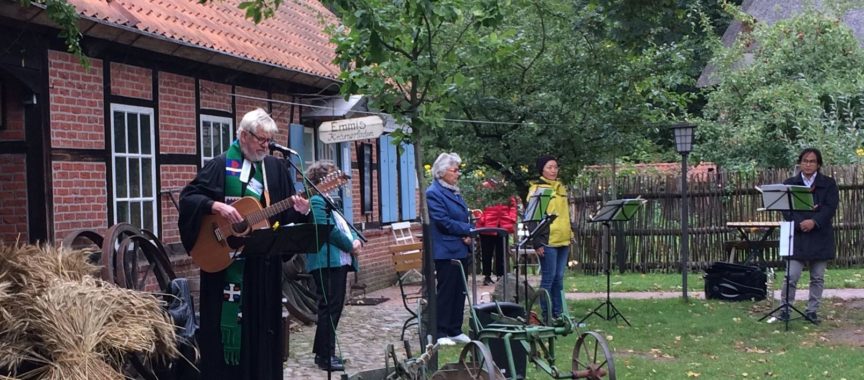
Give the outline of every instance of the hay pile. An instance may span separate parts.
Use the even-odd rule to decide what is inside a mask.
[[[124,379],[121,369],[128,353],[139,353],[147,360],[167,360],[178,356],[174,326],[162,309],[158,300],[150,294],[121,288],[96,278],[99,268],[86,262],[90,251],[40,246],[8,246],[0,241],[0,379],[4,374],[22,379]]]

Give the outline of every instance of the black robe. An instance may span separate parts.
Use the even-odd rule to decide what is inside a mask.
[[[245,262],[241,307],[242,316],[241,357],[239,366],[229,366],[224,361],[220,322],[226,271],[214,273],[200,272],[200,326],[197,337],[201,358],[197,366],[201,372],[201,379],[250,379],[282,379],[281,339],[283,335],[281,298],[282,262],[281,257],[248,256]],[[226,158],[224,154],[209,161],[192,182],[183,189],[180,196],[180,211],[178,223],[182,242],[186,250],[190,252],[199,232],[201,218],[209,214],[214,201],[224,201],[225,166]],[[275,203],[294,194],[294,184],[288,164],[282,160],[267,155],[264,159],[270,202]],[[276,216],[281,226],[293,222],[307,222],[309,218],[291,208]]]

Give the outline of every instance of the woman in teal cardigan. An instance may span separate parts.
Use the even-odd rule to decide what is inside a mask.
[[[335,355],[335,333],[344,306],[347,272],[359,270],[357,256],[361,250],[361,242],[342,216],[330,209],[324,198],[330,196],[326,194],[315,194],[310,199],[313,223],[333,226],[329,235],[318,239],[326,239],[318,253],[307,254],[307,270],[315,280],[318,297],[318,317],[313,349],[316,364],[321,370],[336,371],[344,371],[344,364],[341,358]],[[337,167],[332,162],[322,161],[312,165],[307,169],[306,176],[313,183],[320,183],[327,175],[337,172]]]

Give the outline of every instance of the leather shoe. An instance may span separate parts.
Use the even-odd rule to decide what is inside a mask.
[[[790,315],[788,311],[783,309],[777,318],[780,321],[785,322],[790,320]]]
[[[818,316],[816,312],[806,312],[805,315],[806,319],[817,325],[821,323],[821,321]]]
[[[344,371],[344,363],[340,357],[334,356],[329,357],[329,358],[316,355],[315,358],[315,363],[319,369],[323,370],[336,371]]]

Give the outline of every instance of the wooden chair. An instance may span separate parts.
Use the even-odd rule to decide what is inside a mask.
[[[416,290],[406,289],[407,276],[411,273],[416,273],[422,279],[422,243],[412,243],[389,246],[392,257],[394,268],[398,276],[398,282],[404,308],[409,312],[410,316],[403,324],[400,340],[404,340],[405,331],[410,327],[418,324],[418,315],[416,311],[409,306],[409,302],[423,298],[423,291],[422,280],[420,286]]]
[[[406,221],[404,222],[400,222],[394,223],[390,225],[396,245],[400,245],[405,244],[415,243],[414,235],[411,229],[411,222]]]

